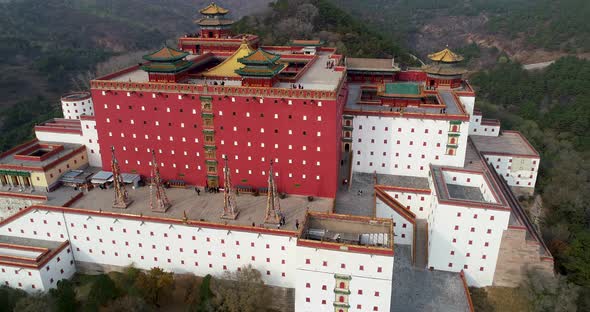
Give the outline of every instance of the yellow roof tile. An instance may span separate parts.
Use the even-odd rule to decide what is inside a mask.
[[[237,60],[248,55],[252,53],[253,51],[247,43],[242,43],[236,52],[229,57],[221,63],[213,68],[202,74],[207,77],[241,77],[234,71],[245,66]]]
[[[207,15],[211,15],[222,14],[220,15],[226,14],[230,11],[217,5],[213,2],[206,7],[200,10],[200,13],[203,14]]]
[[[433,61],[439,62],[450,63],[458,62],[463,60],[463,57],[453,52],[450,49],[446,48],[444,50],[431,54],[427,56]]]

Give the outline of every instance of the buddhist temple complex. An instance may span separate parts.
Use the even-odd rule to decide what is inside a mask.
[[[256,34],[233,34],[231,12],[215,2],[199,10],[195,28],[180,38],[176,47],[163,46],[144,56],[142,63],[93,79],[89,92],[68,94],[61,99],[64,118],[55,118],[35,126],[36,139],[0,153],[0,240],[8,249],[0,251],[1,283],[30,292],[55,288],[58,280],[71,277],[75,272],[120,270],[131,265],[146,270],[156,266],[171,272],[220,275],[250,265],[259,271],[265,284],[292,290],[295,311],[391,311],[400,302],[395,299],[401,287],[394,261],[410,271],[444,281],[458,305],[452,311],[472,311],[467,286],[516,286],[525,278],[528,267],[553,272],[553,256],[516,198],[534,192],[541,156],[520,132],[503,130],[498,120],[486,119],[476,107],[476,93],[464,76],[463,57],[447,48],[428,55],[429,62],[421,67],[400,66],[394,59],[353,58],[340,54],[332,43],[312,38],[294,38],[285,46],[263,46]],[[415,289],[417,296],[429,296],[435,286],[426,283]]]

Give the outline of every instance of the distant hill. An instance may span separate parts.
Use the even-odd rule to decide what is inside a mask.
[[[87,80],[92,77],[97,64],[118,55],[131,53],[135,58],[142,55],[136,51],[151,50],[161,46],[166,42],[173,45],[176,37],[187,32],[194,32],[198,27],[192,22],[199,14],[198,10],[208,4],[210,0],[14,0],[0,2],[0,95],[0,151],[31,136],[31,126],[35,123],[59,114],[57,106],[61,93],[76,89],[74,78],[81,76],[79,80]],[[270,0],[223,0],[216,3],[229,8],[235,19],[267,8]]]
[[[582,0],[420,0],[409,1],[405,0],[330,0],[335,4],[385,33],[402,44],[416,51],[422,56],[448,44],[456,49],[466,46],[473,41],[482,49],[481,57],[496,57],[502,53],[522,62],[531,63],[552,60],[567,54],[586,56],[590,55],[590,24],[586,21],[590,13],[590,1]],[[491,51],[484,50],[491,47]]]
[[[396,57],[396,61],[407,63],[413,62],[404,48],[386,36],[370,27],[355,17],[339,8],[328,0],[279,0],[271,5],[272,10],[259,14],[245,17],[237,23],[235,28],[237,32],[255,33],[261,35],[264,44],[287,44],[290,39],[322,39],[330,46],[336,46],[340,54],[355,57],[381,57],[385,58]]]

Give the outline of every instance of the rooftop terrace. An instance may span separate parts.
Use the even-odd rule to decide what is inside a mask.
[[[314,213],[309,213],[306,217],[304,227],[299,238],[307,240],[335,243],[346,245],[371,247],[393,248],[393,228],[392,221],[388,219],[382,219],[353,216],[336,214]]]
[[[90,210],[167,218],[178,219],[184,219],[184,213],[189,220],[245,226],[251,226],[276,228],[276,225],[263,225],[265,213],[267,197],[263,194],[259,196],[255,196],[248,194],[240,194],[237,198],[237,207],[239,211],[239,215],[236,220],[220,219],[223,209],[223,193],[208,193],[202,192],[199,197],[194,189],[172,188],[166,190],[167,195],[172,204],[171,208],[165,213],[153,212],[150,208],[150,194],[149,187],[141,187],[134,189],[127,188],[130,198],[134,202],[126,209],[111,208],[114,197],[113,189],[92,189],[70,207]],[[280,201],[281,207],[286,219],[286,225],[280,228],[288,230],[296,230],[295,225],[297,219],[301,223],[304,219],[306,210],[322,212],[327,212],[331,210],[333,205],[333,199],[317,198],[310,202],[303,196],[290,195]]]
[[[328,68],[326,65],[334,51],[332,50],[318,50],[315,56],[299,54],[294,54],[292,50],[288,49],[280,49],[285,47],[263,47],[265,50],[282,56],[279,62],[287,62],[302,61],[298,58],[306,57],[308,64],[302,74],[297,76],[296,81],[283,81],[276,85],[277,88],[281,88],[292,89],[292,83],[300,85],[307,90],[327,90],[332,91],[336,89],[344,77],[344,71],[336,70],[336,67]],[[201,75],[214,66],[229,57],[228,55],[214,55],[209,53],[204,55],[189,55],[185,58],[194,63],[193,69],[188,72],[191,78],[184,82],[184,84],[200,85],[212,85],[215,81],[219,82],[224,81],[224,84],[231,85],[241,85],[241,80],[226,80],[221,78],[215,79],[204,79]],[[148,73],[143,70],[138,66],[135,66],[104,77],[99,78],[96,80],[107,80],[121,82],[148,83],[149,79]]]
[[[413,113],[417,114],[468,116],[455,94],[450,90],[424,91],[424,83],[420,82],[415,82],[411,83],[405,82],[395,82],[393,83],[386,83],[383,95],[400,99],[408,98],[414,100],[422,100],[420,104],[412,104],[402,108],[385,105],[381,105],[380,100],[372,101],[375,103],[366,103],[366,101],[361,101],[362,91],[368,85],[357,83],[349,83],[348,88],[348,99],[346,105],[347,111],[360,113],[364,112],[373,113],[401,113],[409,115]]]
[[[40,168],[49,165],[63,157],[85,146],[71,143],[47,142],[44,142],[33,140],[0,154],[0,168],[15,169],[12,167],[27,167]]]
[[[539,155],[535,149],[531,145],[526,138],[516,131],[504,131],[498,136],[488,136],[470,135],[470,137],[478,151],[484,154],[495,154],[500,155],[504,154],[507,155],[531,157],[539,157]]]
[[[54,255],[54,251],[56,251],[68,244],[67,242],[51,241],[19,237],[7,236],[0,235],[0,263],[6,265],[10,265],[18,267],[23,266],[25,267],[36,268]]]

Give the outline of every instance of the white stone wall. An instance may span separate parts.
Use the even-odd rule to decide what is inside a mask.
[[[80,116],[83,115],[93,116],[94,112],[92,99],[93,98],[89,97],[85,99],[77,101],[61,101],[63,114],[65,119],[80,119]]]
[[[71,246],[67,246],[66,248],[56,255],[41,268],[40,269],[41,274],[41,278],[43,285],[43,290],[47,290],[56,287],[57,282],[62,279],[68,279],[72,277],[76,271],[75,264],[72,251]]]
[[[534,188],[535,186],[539,168],[540,158],[524,158],[516,156],[497,155],[482,153],[488,163],[495,169],[497,173],[505,179],[510,186],[530,188]],[[516,166],[513,170],[513,163],[518,162],[523,161],[530,164],[529,166],[519,166],[522,170],[516,170]]]
[[[21,289],[31,293],[39,291],[45,291],[51,288],[55,288],[58,280],[70,278],[75,272],[75,265],[72,257],[72,253],[69,246],[57,254],[49,261],[38,269],[29,268],[7,265],[0,265],[0,283],[15,288]]]
[[[482,124],[482,115],[471,115],[470,118],[469,135],[493,136],[499,136],[501,126],[499,125]]]
[[[458,272],[464,270],[468,284],[472,286],[483,287],[492,285],[499,250],[503,231],[507,229],[510,212],[490,209],[473,208],[451,205],[442,205],[435,199],[435,207],[429,221],[428,266],[438,270]]]
[[[132,220],[128,219],[85,215],[80,214],[37,211],[32,211],[0,228],[0,235],[6,235],[60,241],[68,238],[68,232],[76,261],[82,261],[108,265],[127,266],[132,264],[141,269],[149,269],[155,266],[177,273],[192,273],[202,276],[207,274],[220,275],[226,270],[234,270],[244,265],[250,264],[262,273],[263,280],[269,285],[291,288],[295,287],[295,238],[283,236],[235,231],[157,222]],[[67,233],[64,224],[67,224]]]
[[[101,167],[102,165],[98,140],[98,135],[96,129],[96,122],[93,120],[81,120],[82,131],[82,135],[70,133],[63,133],[40,130],[35,131],[36,136],[39,141],[57,142],[64,143],[71,143],[85,145],[87,149],[87,156],[89,161],[89,165],[95,167]]]
[[[335,274],[350,276],[349,287],[351,293],[348,297],[349,311],[390,311],[391,293],[394,257],[372,255],[360,253],[345,252],[297,246],[296,259],[297,274],[296,285],[295,311],[301,312],[336,311],[333,305],[334,300],[339,300],[333,289],[339,285],[335,284]]]
[[[97,167],[102,167],[101,153],[99,145],[99,140],[97,131],[96,126],[96,120],[81,119],[82,139],[87,149],[88,158],[90,166]]]
[[[352,132],[353,170],[358,172],[390,174],[408,176],[427,177],[430,164],[462,167],[464,163],[469,123],[464,121],[460,126],[460,135],[458,139],[458,148],[455,155],[446,155],[446,147],[449,138],[450,122],[446,120],[436,120],[395,117],[363,116],[354,116],[354,128]]]
[[[414,225],[407,220],[377,197],[376,200],[376,217],[381,218],[393,219],[394,229],[394,244],[409,245],[413,246]]]
[[[449,170],[442,170],[446,183],[456,185],[466,186],[479,188],[483,197],[486,202],[490,202],[497,203],[498,201],[494,196],[491,190],[489,185],[485,182],[484,177],[480,174],[473,174],[466,172],[455,171]]]
[[[469,115],[473,115],[475,103],[475,96],[471,96],[462,95],[458,96],[458,97],[461,103],[462,104]]]
[[[387,190],[386,193],[393,198],[410,210],[411,212],[415,214],[417,219],[427,219],[431,211],[431,202],[432,198],[431,194],[427,194],[412,192],[407,192]]]

